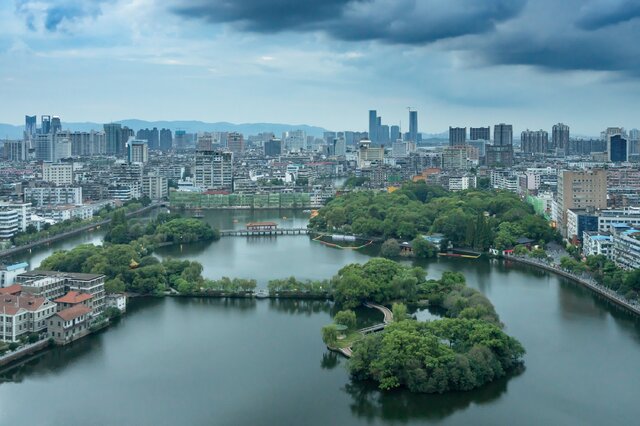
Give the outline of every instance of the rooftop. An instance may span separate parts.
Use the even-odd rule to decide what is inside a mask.
[[[69,291],[67,294],[53,301],[57,303],[78,304],[88,300],[92,298],[91,294],[82,293],[75,291]]]
[[[29,266],[28,263],[24,262],[6,266],[3,268],[7,271],[14,271],[20,269],[24,269],[28,267]]]
[[[103,277],[103,275],[99,274],[80,273],[74,272],[46,271],[48,270],[33,270],[19,275],[22,277],[64,277],[79,280],[83,280],[88,281],[96,279]]]
[[[19,285],[15,284],[4,288],[0,288],[0,295],[15,295],[21,293],[22,289],[23,288]]]
[[[61,318],[65,321],[69,321],[79,317],[90,313],[91,309],[83,305],[78,305],[65,309],[55,314]]]
[[[0,312],[9,315],[15,315],[22,309],[29,311],[36,311],[44,304],[49,302],[45,298],[28,295],[20,295],[4,294],[0,296]]]

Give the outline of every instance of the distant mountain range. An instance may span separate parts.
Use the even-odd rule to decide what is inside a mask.
[[[301,124],[297,125],[273,123],[249,123],[237,124],[225,122],[210,123],[199,121],[149,121],[134,119],[115,121],[134,130],[157,127],[159,129],[168,128],[175,132],[175,130],[184,130],[188,133],[193,133],[219,131],[240,132],[246,136],[266,132],[273,132],[278,138],[284,131],[303,130],[308,135],[321,138],[326,129],[320,127]],[[0,140],[9,139],[19,139],[23,137],[24,126],[0,123]],[[77,131],[103,130],[103,124],[92,122],[62,122],[63,129]],[[448,140],[449,136],[448,131],[438,133],[422,133],[424,141],[435,141]],[[598,138],[591,136],[572,134],[573,138],[585,139]],[[514,132],[514,139],[519,141],[519,133]]]
[[[318,126],[300,125],[296,125],[273,123],[249,123],[237,124],[225,122],[210,123],[199,121],[149,121],[134,119],[126,119],[126,120],[115,121],[136,131],[140,129],[157,127],[159,129],[168,128],[175,132],[175,130],[184,130],[188,133],[208,132],[217,131],[233,131],[242,133],[245,135],[254,135],[264,132],[272,132],[279,137],[282,132],[294,130],[304,130],[308,136],[322,137],[323,133],[327,130]],[[63,122],[62,126],[64,130],[79,131],[102,130],[104,124],[92,122]],[[0,123],[0,139],[18,139],[23,137],[24,126],[13,125]]]

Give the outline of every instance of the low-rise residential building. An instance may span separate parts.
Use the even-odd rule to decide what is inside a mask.
[[[117,293],[110,293],[112,294],[107,294],[106,299],[106,307],[113,307],[119,309],[123,314],[126,310],[126,306],[127,300],[125,294]]]
[[[38,297],[26,294],[16,295],[4,294],[0,296],[0,340],[14,342],[20,339],[20,337],[29,333],[38,333],[47,328],[47,319],[56,312],[56,305],[52,302],[42,297]]]
[[[91,309],[92,305],[91,301],[92,297],[89,293],[82,293],[75,291],[69,291],[68,293],[61,297],[54,300],[57,305],[59,311],[76,306],[81,305],[85,306]]]
[[[20,275],[16,278],[23,287],[24,291],[46,297],[52,300],[57,299],[63,296],[69,291],[74,291],[88,294],[92,296],[88,305],[92,310],[94,316],[98,316],[104,311],[105,305],[105,293],[104,286],[105,276],[101,274],[96,274],[65,272],[39,270],[35,270]]]
[[[14,284],[18,275],[26,272],[29,263],[23,262],[14,264],[10,265],[0,265],[0,288],[8,287]]]
[[[613,254],[613,236],[609,233],[603,233],[591,231],[584,231],[582,240],[583,248],[583,256],[590,256],[603,255],[610,259]]]
[[[612,259],[617,265],[625,269],[631,269],[640,268],[640,229],[633,228],[625,226],[615,226],[613,233],[613,252]]]
[[[39,187],[35,188],[25,188],[24,193],[24,201],[38,207],[57,205],[82,205],[83,201],[81,187]]]
[[[83,305],[78,305],[63,310],[56,313],[51,316],[48,321],[48,336],[53,339],[56,344],[62,345],[67,344],[84,336],[90,332],[91,309]]]

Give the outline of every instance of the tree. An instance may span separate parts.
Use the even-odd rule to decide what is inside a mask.
[[[336,313],[334,317],[334,323],[345,326],[350,330],[354,329],[356,327],[357,321],[355,312],[351,310],[344,310]]]
[[[412,247],[415,257],[420,258],[432,258],[437,256],[438,252],[438,247],[437,247],[422,236],[418,235],[412,242]]]
[[[393,320],[396,321],[402,321],[408,318],[407,309],[406,305],[405,305],[401,303],[394,303],[392,306]]]
[[[400,252],[400,246],[399,242],[395,239],[388,239],[382,244],[380,253],[383,257],[388,258],[394,258],[399,256]]]
[[[116,278],[109,280],[105,282],[105,292],[109,294],[112,293],[121,293],[125,291],[126,289],[125,284],[120,278],[116,277]]]
[[[339,333],[337,328],[335,324],[330,324],[322,328],[322,337],[323,341],[326,345],[330,347],[334,347],[337,343]]]

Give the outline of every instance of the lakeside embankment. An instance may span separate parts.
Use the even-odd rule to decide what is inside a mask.
[[[101,221],[92,223],[69,231],[26,244],[21,246],[13,247],[9,249],[0,251],[0,259],[24,252],[40,246],[64,239],[98,227],[103,226],[111,222],[111,218],[108,218]],[[140,209],[126,213],[126,217],[130,217],[142,214],[155,208],[162,207],[164,203],[154,203]]]
[[[593,291],[622,307],[640,316],[640,304],[635,304],[620,296],[616,292],[601,285],[591,278],[584,276],[578,276],[555,266],[543,262],[512,255],[505,255],[504,259],[510,260],[546,270],[547,271],[552,272],[576,282]]]

